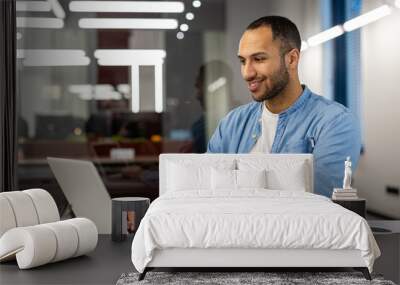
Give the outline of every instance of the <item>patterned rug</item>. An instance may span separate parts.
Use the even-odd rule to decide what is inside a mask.
[[[366,284],[371,285],[396,285],[391,281],[385,280],[380,276],[372,275],[373,281],[366,280],[361,273],[357,272],[151,272],[147,273],[144,280],[138,281],[139,273],[132,273],[122,274],[116,284],[119,285],[131,285],[138,284],[142,285],[149,284],[155,284],[159,285],[168,284],[177,285],[196,284],[231,285],[235,284],[240,285],[248,284],[287,285],[307,284],[350,285]]]

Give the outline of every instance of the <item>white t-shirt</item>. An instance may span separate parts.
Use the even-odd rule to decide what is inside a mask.
[[[270,153],[273,144],[277,126],[279,117],[279,114],[275,114],[269,111],[264,103],[263,105],[262,120],[261,125],[262,123],[262,128],[261,135],[258,139],[256,143],[250,152],[251,153]]]

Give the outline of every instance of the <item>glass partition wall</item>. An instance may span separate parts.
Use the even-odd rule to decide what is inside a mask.
[[[46,157],[56,157],[88,160],[94,163],[111,197],[124,196],[143,196],[153,199],[158,196],[158,155],[164,152],[205,152],[207,140],[221,117],[231,108],[228,93],[231,74],[224,55],[225,0],[206,1],[151,1],[147,2],[121,1],[84,2],[78,1],[17,1],[17,32],[18,121],[18,181],[20,189],[36,187],[45,188],[53,194],[62,213],[68,210],[67,202],[48,165]]]

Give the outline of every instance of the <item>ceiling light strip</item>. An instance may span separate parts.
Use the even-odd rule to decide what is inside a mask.
[[[85,55],[85,51],[81,50],[67,49],[53,49],[55,50],[47,49],[17,49],[17,58],[24,59],[23,64],[26,66],[86,66],[90,64],[90,59]]]
[[[66,15],[65,16],[65,12],[63,8],[60,4],[58,0],[48,0],[49,3],[53,12],[57,18],[62,19],[64,19]]]
[[[307,50],[309,46],[307,42],[306,41],[302,41],[301,44],[301,51],[303,51]]]
[[[48,1],[16,1],[16,11],[19,12],[46,12],[51,11],[51,7]]]
[[[377,8],[345,22],[343,25],[338,25],[332,28],[311,37],[306,42],[302,42],[302,51],[306,50],[310,46],[315,46],[330,40],[337,37],[341,35],[345,32],[349,32],[362,27],[385,17],[392,13],[392,7],[386,4]],[[393,4],[400,9],[400,0],[396,0]]]
[[[34,17],[17,17],[16,20],[17,28],[33,28],[54,29],[60,29],[64,27],[64,22],[62,19],[54,18]]]
[[[131,98],[131,111],[134,113],[139,113],[140,109],[140,83],[139,70],[139,66],[137,65],[132,65],[131,68],[131,83],[132,87]]]
[[[26,66],[79,66],[88,66],[90,63],[90,58],[86,57],[77,58],[73,57],[68,57],[56,56],[58,57],[44,58],[40,58],[26,57],[23,63]]]
[[[89,29],[154,29],[158,30],[175,29],[178,27],[178,21],[175,19],[170,19],[158,18],[152,19],[146,18],[142,19],[142,18],[129,19],[117,18],[113,19],[109,18],[81,18],[78,24],[80,28]]]
[[[70,11],[75,12],[117,12],[124,13],[128,12],[133,13],[180,13],[184,12],[185,7],[183,2],[179,1],[71,1],[69,5]]]
[[[155,78],[155,111],[160,113],[163,112],[163,63],[166,56],[165,50],[156,49],[152,50],[138,49],[135,50],[125,49],[120,50],[116,49],[98,49],[100,50],[95,50],[94,55],[98,60],[98,65],[115,66],[131,66],[131,108],[132,112],[136,113],[140,111],[140,92],[139,88],[140,84],[139,71],[139,67],[142,66],[150,65],[154,66]]]
[[[350,20],[345,22],[343,26],[345,31],[349,32],[371,23],[391,14],[392,10],[388,5],[383,5],[371,11],[354,18]]]
[[[341,25],[338,25],[315,35],[309,38],[307,42],[309,46],[314,46],[318,45],[335,38],[343,34],[345,32],[344,31]]]
[[[164,112],[163,111],[163,89],[162,91],[163,85],[163,75],[162,71],[163,67],[162,64],[158,64],[154,66],[155,74],[155,112],[160,113]]]
[[[125,49],[100,49],[94,51],[94,56],[98,59],[99,65],[110,65],[119,66],[136,65],[147,66],[151,65],[162,64],[166,55],[166,51],[161,49],[131,49],[133,50]]]

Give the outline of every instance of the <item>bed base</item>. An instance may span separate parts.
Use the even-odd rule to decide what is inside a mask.
[[[230,272],[241,272],[245,271],[250,272],[268,272],[272,270],[275,272],[277,271],[279,272],[300,271],[322,272],[327,271],[327,267],[321,268],[310,268],[312,267],[304,268],[293,268],[295,267],[287,268],[283,268],[279,267],[275,268],[246,268],[244,271],[244,268],[222,268],[218,267],[210,268],[203,268],[186,267],[182,268],[174,268],[175,270],[180,271],[190,271],[213,272],[217,272],[221,271]],[[166,269],[166,272],[172,268],[156,267],[146,267],[143,272],[139,274],[138,281],[142,281],[145,277],[147,272],[158,269]],[[352,270],[359,271],[362,273],[365,279],[370,281],[372,280],[371,276],[367,267],[353,267]],[[351,268],[333,268],[332,269],[341,271],[345,269],[352,269]]]
[[[207,271],[213,271],[213,269],[228,269],[238,271],[263,270],[261,269],[275,270],[279,268],[283,268],[287,271],[299,269],[308,270],[322,269],[318,271],[341,268],[353,268],[354,270],[361,271],[367,280],[371,280],[371,277],[359,250],[353,250],[345,249],[341,250],[323,249],[260,249],[222,248],[218,249],[212,248],[201,249],[197,248],[168,248],[170,249],[154,250],[153,259],[147,265],[144,271],[139,276],[139,280],[143,280],[147,272],[156,268],[166,268],[193,269],[195,268],[208,269]]]

